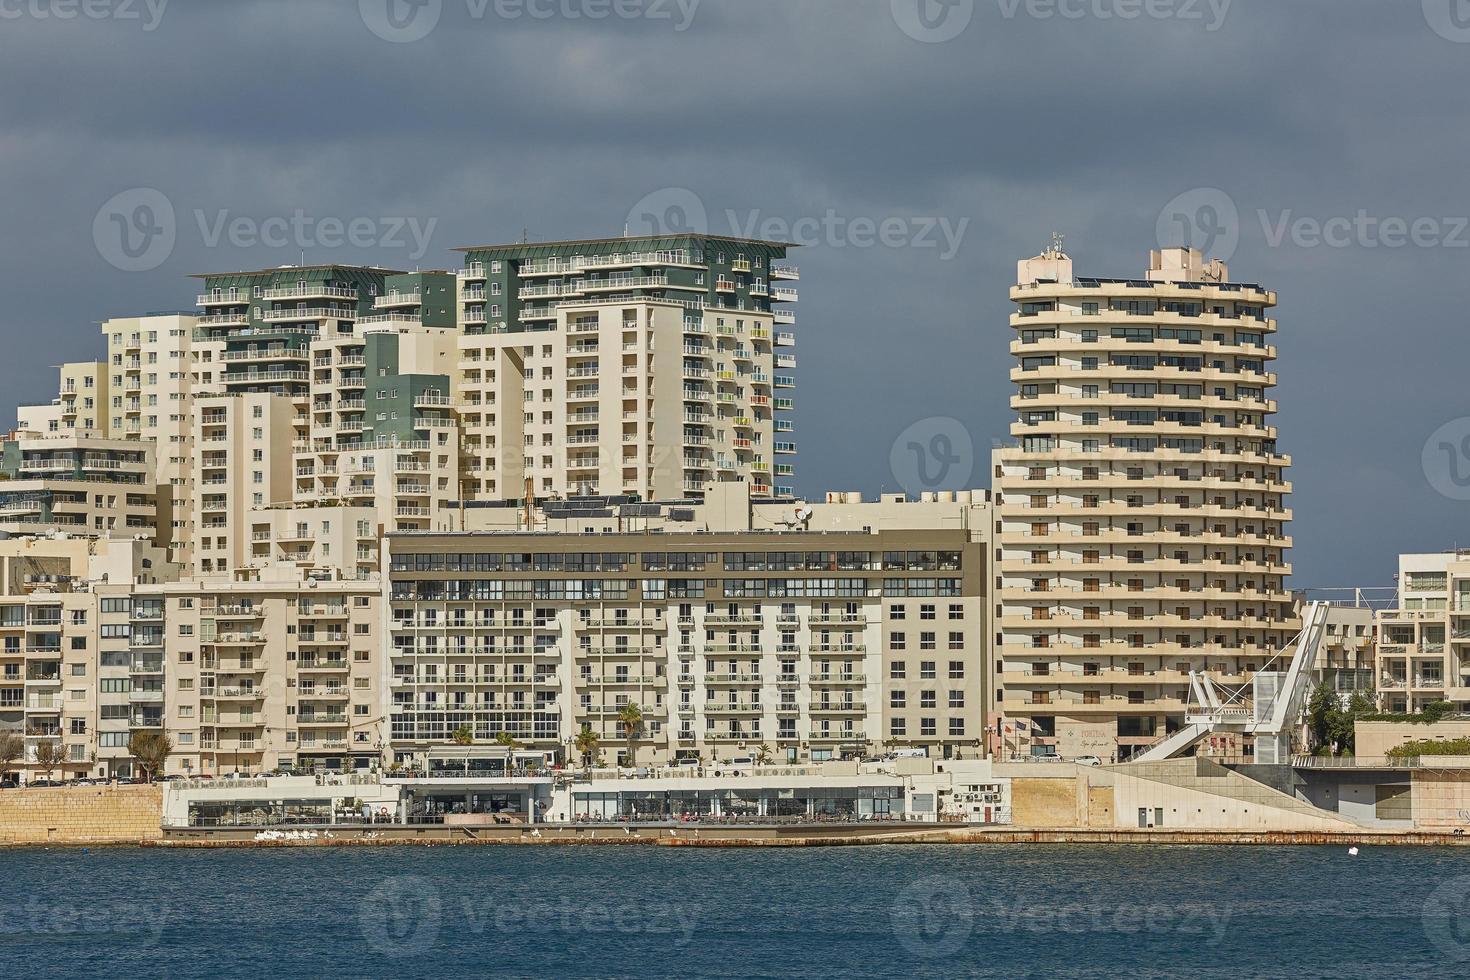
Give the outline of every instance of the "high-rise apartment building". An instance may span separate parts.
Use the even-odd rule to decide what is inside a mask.
[[[152,443],[159,543],[169,549],[172,561],[188,563],[194,526],[193,461],[194,456],[192,343],[198,317],[188,313],[164,313],[106,320],[101,327],[107,346],[105,405],[105,433],[111,437]],[[70,376],[63,370],[61,395],[65,404]],[[79,399],[85,407],[87,395]],[[85,421],[85,410],[77,415]]]
[[[1155,252],[1143,279],[1080,278],[1059,245],[1019,264],[1011,320],[1016,444],[994,453],[997,532],[994,719],[1009,730],[1008,752],[1126,758],[1183,722],[1191,670],[1207,672],[1223,687],[1242,686],[1293,635],[1291,598],[1284,589],[1289,458],[1279,453],[1274,425],[1274,293],[1254,284],[1231,282],[1224,264],[1183,248]]]
[[[465,248],[466,266],[459,272],[462,336],[456,395],[462,403],[466,494],[475,499],[564,496],[633,494],[652,501],[700,495],[709,483],[746,481],[757,496],[789,495],[795,449],[792,421],[794,288],[776,283],[797,279],[796,270],[781,264],[787,244],[699,235],[680,235]]]

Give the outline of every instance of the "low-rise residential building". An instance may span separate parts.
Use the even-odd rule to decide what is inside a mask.
[[[13,534],[63,532],[92,537],[158,537],[157,505],[154,480],[154,446],[150,443],[75,434],[50,435],[21,432],[0,445],[0,529]]]
[[[1374,673],[1375,639],[1374,609],[1367,605],[1334,604],[1329,610],[1323,637],[1314,664],[1314,682],[1327,687],[1345,699],[1358,691],[1372,696],[1375,689]]]
[[[530,514],[531,529],[514,527],[528,515],[509,507],[475,509],[466,519],[478,531],[389,535],[391,741],[396,761],[411,762],[463,731],[480,743],[505,738],[576,759],[576,736],[589,729],[609,756],[630,765],[762,755],[779,761],[804,762],[874,755],[891,746],[922,746],[931,756],[980,756],[986,688],[984,578],[989,507],[983,495],[958,494],[946,500],[859,502],[844,494],[823,505],[754,502],[743,484],[709,487],[704,502],[667,505],[602,500],[545,503]]]
[[[1470,551],[1458,551],[1429,554],[1403,554],[1398,558],[1398,601],[1394,607],[1377,611],[1376,686],[1381,696],[1381,707],[1390,712],[1415,712],[1432,702],[1451,701],[1461,711],[1470,711]]]
[[[113,606],[98,600],[176,575],[177,568],[168,564],[165,550],[143,540],[23,537],[0,540],[0,734],[19,734],[25,743],[20,757],[2,768],[27,778],[130,775],[127,744],[133,730],[158,724],[145,707],[162,705],[162,658],[130,643],[125,616],[120,627],[99,611]],[[49,769],[38,758],[43,743],[61,749],[62,763]]]
[[[254,580],[187,580],[143,591],[142,597],[163,599],[164,657],[169,669],[165,724],[174,744],[167,770],[185,774],[249,773],[294,767],[348,770],[376,766],[384,750],[379,582],[373,581],[303,581],[289,568],[277,580],[264,573]]]

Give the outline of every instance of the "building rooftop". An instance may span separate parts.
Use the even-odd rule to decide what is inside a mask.
[[[285,265],[250,271],[246,270],[191,274],[191,278],[207,279],[225,276],[238,276],[271,275],[289,272],[299,272],[329,270],[336,269],[374,272],[389,275],[398,275],[405,274],[404,270],[340,263],[328,263],[326,264],[300,265]]]
[[[451,251],[464,252],[499,251],[510,252],[549,247],[601,245],[619,243],[653,242],[684,238],[729,242],[739,244],[763,245],[784,248],[802,247],[796,243],[757,239],[749,239],[695,232],[681,232],[657,235],[625,236],[576,240],[540,241],[466,247],[456,248]]]

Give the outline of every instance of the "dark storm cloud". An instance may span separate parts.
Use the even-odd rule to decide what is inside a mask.
[[[1444,422],[1469,413],[1466,259],[1442,222],[1439,243],[1393,247],[1356,235],[1344,246],[1310,243],[1299,218],[1449,219],[1470,213],[1463,172],[1470,136],[1463,117],[1470,44],[1418,2],[1233,0],[975,0],[970,21],[953,39],[930,44],[905,34],[889,0],[527,0],[443,0],[427,36],[401,44],[355,0],[171,0],[151,29],[143,0],[61,20],[67,0],[0,0],[0,218],[9,293],[3,316],[16,345],[0,367],[8,401],[42,401],[55,393],[47,365],[97,351],[97,321],[109,315],[193,305],[193,273],[327,258],[409,268],[453,264],[452,246],[518,239],[618,234],[637,203],[692,191],[712,231],[767,225],[802,232],[798,410],[798,489],[895,487],[889,443],[912,423],[930,416],[960,419],[975,445],[974,481],[986,482],[988,448],[1008,432],[1007,290],[1016,262],[1062,231],[1082,274],[1141,275],[1163,205],[1193,188],[1220,188],[1240,214],[1232,273],[1280,291],[1280,443],[1293,457],[1296,585],[1384,583],[1396,552],[1462,544],[1465,504],[1436,490],[1420,458],[1427,437]],[[126,273],[94,245],[93,224],[104,201],[141,187],[159,192],[174,212],[174,241]]]

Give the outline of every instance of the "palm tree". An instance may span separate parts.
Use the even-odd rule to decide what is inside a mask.
[[[599,737],[585,722],[580,731],[575,738],[574,743],[576,749],[583,759],[584,767],[590,768],[592,758],[597,754],[599,747]]]
[[[466,746],[472,744],[473,740],[473,733],[471,727],[467,724],[462,724],[453,731],[452,738],[456,745]]]
[[[761,743],[756,750],[755,757],[756,763],[760,765],[766,765],[770,764],[772,754],[769,745],[765,743]]]
[[[636,735],[642,724],[643,718],[641,709],[638,704],[630,702],[621,707],[618,716],[618,720],[624,730],[629,746],[629,760],[630,766],[636,764]]]

